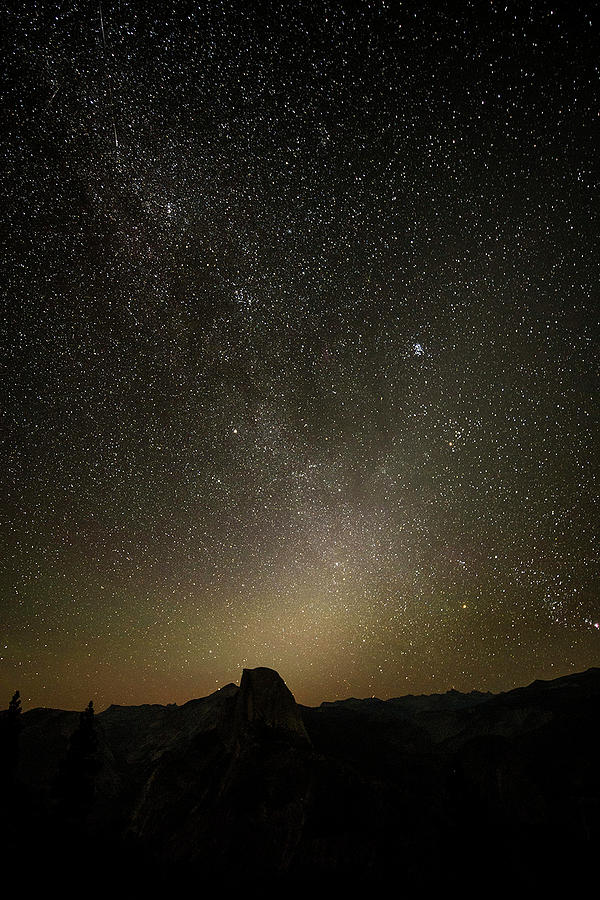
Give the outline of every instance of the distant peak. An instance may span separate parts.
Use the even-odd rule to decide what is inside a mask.
[[[239,728],[255,725],[261,725],[290,733],[309,741],[299,709],[291,692],[281,677],[275,670],[265,667],[243,670],[236,706],[236,716]]]

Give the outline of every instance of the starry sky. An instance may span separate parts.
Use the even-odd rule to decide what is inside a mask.
[[[279,670],[299,701],[471,689],[500,690],[586,668],[600,662],[600,607],[595,514],[598,498],[598,7],[597,3],[279,0],[187,2],[9,0],[2,8],[4,245],[2,538],[0,684],[6,700],[19,687],[27,707],[183,701],[239,679],[242,666],[266,665]]]

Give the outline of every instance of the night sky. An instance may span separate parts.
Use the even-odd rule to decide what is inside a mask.
[[[27,707],[183,701],[239,679],[243,665],[276,667],[301,703],[346,697],[479,689],[501,690],[600,663],[600,606],[595,511],[598,501],[598,55],[597,3],[493,2],[164,2],[13,2],[3,5],[2,195],[4,199],[3,431],[0,685],[6,702],[18,687]]]

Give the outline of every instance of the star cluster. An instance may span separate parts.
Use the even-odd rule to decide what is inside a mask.
[[[473,688],[497,690],[597,664],[600,645],[597,542],[598,348],[598,10],[594,4],[504,3],[338,2],[57,2],[5,3],[2,19],[6,129],[2,148],[5,221],[4,533],[0,678],[7,695],[18,686],[30,705],[188,700],[236,678],[244,664],[278,668],[300,701]]]

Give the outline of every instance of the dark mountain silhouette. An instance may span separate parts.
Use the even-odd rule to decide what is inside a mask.
[[[404,888],[459,886],[472,879],[534,886],[591,873],[600,834],[600,797],[599,752],[600,668],[496,695],[477,693],[340,701],[313,708],[298,706],[279,674],[263,667],[244,671],[239,688],[233,683],[207,697],[179,705],[112,706],[94,717],[93,798],[86,781],[86,819],[75,828],[64,817],[55,786],[82,722],[79,713],[37,708],[23,714],[17,776],[23,798],[17,824],[2,840],[10,858],[24,845],[46,874],[93,857],[102,876],[123,884],[206,884],[297,882],[382,884],[391,877]]]

